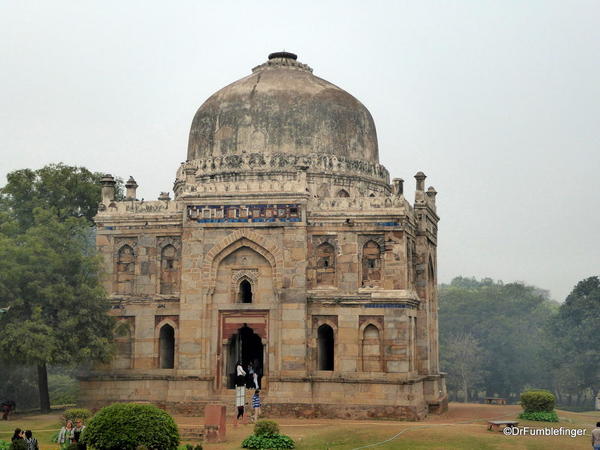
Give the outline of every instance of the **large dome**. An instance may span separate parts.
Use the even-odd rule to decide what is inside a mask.
[[[198,110],[193,120],[190,132],[187,161],[233,154],[258,153],[307,155],[316,153],[327,154],[354,160],[361,160],[378,164],[378,147],[375,126],[371,115],[364,105],[344,90],[312,74],[312,69],[296,60],[296,55],[285,52],[270,54],[267,62],[254,68],[252,74],[229,85],[212,95]]]

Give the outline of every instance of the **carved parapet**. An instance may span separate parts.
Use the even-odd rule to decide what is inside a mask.
[[[191,174],[195,174],[196,181],[200,182],[203,177],[213,177],[223,174],[233,173],[241,180],[245,172],[254,177],[258,174],[271,174],[285,172],[296,173],[299,167],[306,167],[307,173],[333,174],[358,176],[382,183],[389,183],[389,173],[384,166],[361,160],[354,160],[329,154],[317,153],[305,155],[297,155],[286,153],[244,153],[223,155],[189,161],[181,165],[177,172],[176,185],[177,189],[190,184],[191,180]]]
[[[380,214],[384,209],[405,210],[408,205],[403,196],[380,196],[382,197],[328,198],[310,199],[309,204],[312,210],[358,210],[363,211],[372,209]]]
[[[132,214],[173,213],[178,211],[182,211],[182,206],[176,202],[159,200],[161,201],[151,201],[147,202],[143,201],[123,201],[111,203],[110,207],[98,212],[98,215]]]

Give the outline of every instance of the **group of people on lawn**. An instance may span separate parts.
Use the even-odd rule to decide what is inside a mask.
[[[78,449],[84,450],[86,449],[86,445],[80,442],[81,434],[85,428],[85,425],[83,424],[83,420],[79,418],[75,420],[75,427],[72,420],[67,420],[65,426],[62,427],[59,433],[57,438],[57,442],[61,447],[61,449],[68,447],[72,444],[76,444]]]
[[[76,419],[75,426],[71,420],[67,420],[65,426],[62,427],[59,433],[56,441],[60,446],[61,449],[66,448],[75,444],[78,449],[85,450],[87,445],[79,442],[81,434],[85,428],[85,426],[82,419]],[[13,444],[23,440],[23,444],[19,447],[28,450],[39,450],[39,447],[37,439],[33,437],[31,429],[24,431],[20,428],[16,428],[11,439]]]
[[[39,450],[37,439],[33,437],[32,430],[27,430],[25,431],[19,428],[16,428],[11,439],[11,443],[16,444],[18,441],[22,441],[23,443],[20,448],[30,450]],[[15,448],[19,448],[15,444]]]

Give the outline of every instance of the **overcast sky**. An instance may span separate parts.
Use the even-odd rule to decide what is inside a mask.
[[[523,281],[550,290],[553,298],[562,301],[578,280],[600,272],[600,1],[482,1],[314,1],[239,2],[219,1],[0,1],[0,185],[8,171],[60,161],[126,177],[133,175],[140,185],[138,196],[154,200],[161,191],[171,191],[176,169],[186,157],[189,128],[196,109],[216,90],[250,73],[251,68],[265,61],[269,52],[285,49],[296,53],[318,75],[347,90],[365,104],[374,117],[379,139],[380,159],[394,177],[404,178],[408,198],[413,198],[414,174],[420,169],[428,175],[426,186],[435,185],[441,219],[439,237],[439,276],[444,283],[459,275]]]

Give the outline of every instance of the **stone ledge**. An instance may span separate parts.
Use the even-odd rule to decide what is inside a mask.
[[[77,375],[78,380],[83,381],[133,381],[148,380],[171,381],[207,381],[214,382],[214,376],[201,376],[185,375],[163,374],[139,373],[110,373],[112,374],[95,372],[88,374]]]
[[[398,378],[393,379],[381,377],[377,378],[371,377],[368,378],[359,376],[355,377],[351,377],[336,375],[329,377],[318,376],[296,377],[268,377],[269,383],[284,383],[288,382],[293,383],[328,383],[363,384],[374,384],[397,385],[411,385],[420,383],[424,381],[427,377],[420,376],[416,378],[408,379],[400,379],[399,376],[407,376],[404,374],[400,374],[392,373],[387,375],[397,376]]]

